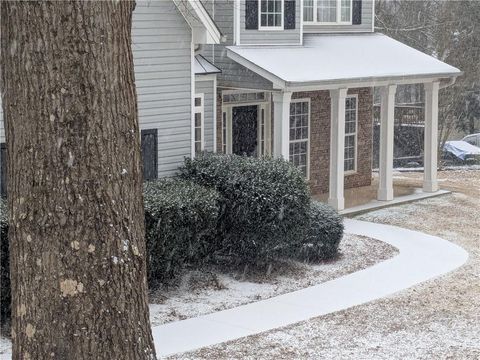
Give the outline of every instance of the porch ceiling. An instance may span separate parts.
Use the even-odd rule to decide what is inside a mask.
[[[367,34],[329,35],[305,35],[303,46],[228,46],[228,57],[273,82],[274,86],[279,89],[314,88],[333,88],[341,86],[353,87],[360,86],[372,86],[390,83],[417,83],[443,79],[454,78],[462,74],[460,70],[382,34],[374,33]]]

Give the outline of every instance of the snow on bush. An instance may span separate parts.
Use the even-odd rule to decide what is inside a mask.
[[[282,254],[294,243],[303,238],[308,222],[308,213],[310,202],[309,188],[301,172],[288,162],[282,159],[245,157],[234,155],[207,154],[191,159],[186,159],[181,171],[181,178],[192,180],[201,185],[213,187],[222,194],[224,212],[221,218],[221,227],[219,231],[220,252],[227,260],[243,264],[263,265]]]
[[[213,189],[207,188],[189,181],[176,179],[163,179],[145,183],[144,197],[145,207],[146,235],[148,258],[148,278],[151,286],[170,280],[178,274],[181,269],[206,260],[212,252],[212,246],[214,241],[220,209],[220,194]]]
[[[300,239],[300,244],[296,243],[290,250],[298,258],[305,261],[318,261],[332,259],[337,255],[340,242],[342,240],[344,227],[341,216],[332,208],[328,205],[314,201],[311,202],[309,213],[309,223],[307,232],[305,238]]]

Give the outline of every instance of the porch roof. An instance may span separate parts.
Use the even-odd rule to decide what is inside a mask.
[[[221,70],[206,59],[201,55],[197,54],[194,59],[194,69],[195,75],[201,75],[216,74],[221,73]]]
[[[324,89],[339,87],[343,85],[350,87],[359,86],[377,86],[383,83],[417,83],[450,78],[454,78],[462,74],[460,70],[382,34],[376,33],[369,34],[327,35],[305,35],[303,46],[233,46],[227,47],[228,55],[231,59],[246,67],[272,82],[277,89],[313,88]]]

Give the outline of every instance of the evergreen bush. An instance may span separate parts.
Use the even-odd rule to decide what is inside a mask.
[[[201,185],[215,188],[223,197],[224,210],[218,235],[220,247],[219,251],[231,261],[247,264],[263,264],[278,256],[304,235],[308,221],[310,198],[309,188],[301,172],[288,162],[282,159],[245,157],[234,155],[207,154],[191,159],[186,159],[184,165],[180,170],[182,178],[191,180]]]
[[[145,183],[144,195],[146,230],[146,237],[148,260],[148,277],[150,286],[155,286],[163,282],[167,282],[175,277],[183,268],[205,260],[211,255],[214,250],[213,243],[215,236],[220,209],[220,194],[216,191],[196,184],[192,182],[178,179],[163,179]]]
[[[310,208],[308,217],[309,221],[306,236],[301,240],[300,244],[295,244],[291,250],[299,259],[313,262],[332,259],[338,254],[338,248],[343,235],[344,228],[341,216],[330,206],[316,201],[312,201]]]

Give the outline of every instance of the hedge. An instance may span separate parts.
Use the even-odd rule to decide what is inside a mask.
[[[234,155],[206,154],[192,159],[186,159],[184,165],[180,170],[180,177],[194,181],[200,185],[212,187],[219,191],[223,198],[224,210],[219,231],[220,253],[233,261],[246,264],[262,264],[272,260],[302,238],[307,225],[310,200],[309,188],[301,172],[288,162],[282,159],[245,157]]]
[[[168,180],[164,179],[145,183],[144,194],[147,250],[148,256],[148,277],[150,286],[155,286],[159,283],[166,282],[172,279],[185,267],[207,260],[214,250],[214,243],[220,210],[220,201],[221,197],[217,191],[196,184],[189,181],[174,179]]]
[[[305,237],[301,240],[300,244],[295,244],[291,250],[295,257],[305,261],[316,262],[316,261],[332,259],[337,255],[340,242],[343,236],[344,227],[341,216],[330,206],[313,200],[310,206],[308,219],[309,219],[308,229]]]

